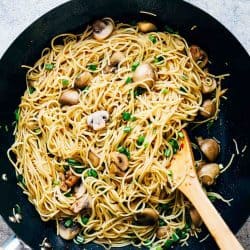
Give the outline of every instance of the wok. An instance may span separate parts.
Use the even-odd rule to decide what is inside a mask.
[[[208,54],[210,59],[213,63],[210,67],[210,71],[215,74],[228,73],[232,74],[223,83],[223,87],[230,89],[227,94],[228,100],[223,101],[219,118],[208,131],[206,126],[189,133],[217,138],[221,143],[221,153],[218,161],[226,165],[235,149],[232,139],[236,139],[240,150],[250,142],[250,126],[249,97],[250,87],[249,82],[250,62],[248,54],[233,35],[217,21],[199,9],[189,4],[179,0],[97,0],[93,1],[77,0],[61,5],[40,18],[29,27],[19,36],[5,53],[0,62],[0,119],[1,123],[0,136],[1,145],[0,150],[0,159],[1,165],[0,174],[7,173],[8,181],[0,181],[1,199],[0,213],[19,238],[33,248],[37,250],[44,237],[48,238],[54,249],[78,249],[79,247],[72,242],[67,242],[56,236],[54,222],[45,223],[41,221],[33,206],[29,203],[27,198],[16,184],[17,182],[14,170],[7,158],[6,151],[14,140],[12,133],[13,129],[12,123],[14,119],[13,113],[20,101],[20,97],[26,88],[25,77],[26,70],[21,68],[21,64],[31,65],[38,59],[43,48],[49,45],[51,38],[56,35],[67,32],[79,33],[84,30],[86,25],[99,18],[109,16],[116,20],[129,22],[144,19],[155,22],[160,29],[166,24],[179,32],[191,44],[200,45]],[[230,169],[220,176],[213,190],[217,191],[225,197],[234,199],[230,207],[220,201],[216,201],[215,205],[233,232],[237,232],[249,215],[250,207],[250,155],[248,150],[236,156]],[[205,242],[199,243],[197,239],[189,239],[190,249],[217,249],[210,236]],[[19,224],[11,223],[8,219],[15,204],[19,204],[22,210],[23,221]],[[140,14],[141,10],[156,13],[156,17]],[[103,248],[92,243],[84,247],[90,249],[101,249]],[[205,227],[199,239],[207,234]],[[194,25],[198,27],[192,31],[189,29]],[[9,131],[3,129],[7,123]],[[135,249],[130,246],[122,249]],[[175,249],[181,249],[178,245]]]

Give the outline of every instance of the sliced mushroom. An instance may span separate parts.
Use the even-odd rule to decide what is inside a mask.
[[[103,18],[102,20],[98,20],[94,22],[93,27],[93,36],[96,40],[100,41],[105,39],[109,37],[113,31],[114,27],[114,24],[112,20],[108,18]]]
[[[72,204],[71,209],[73,212],[77,214],[78,213],[82,210],[85,209],[90,209],[92,206],[92,198],[87,194],[83,194],[82,197],[77,200]]]
[[[68,187],[72,187],[73,186],[77,183],[80,178],[79,176],[72,175],[66,179],[65,182],[66,183]]]
[[[214,116],[214,115],[216,111],[216,106],[215,102],[209,99],[208,99],[204,101],[202,105],[203,110],[200,110],[200,115],[201,115],[206,118],[208,118]]]
[[[145,208],[144,210],[136,215],[136,222],[137,220],[138,224],[143,225],[154,225],[158,220],[159,216],[158,211],[157,213],[154,209],[150,208]]]
[[[105,74],[110,73],[116,73],[114,72],[118,69],[116,67],[108,65],[106,65],[103,69],[103,71]]]
[[[73,89],[67,89],[69,90],[65,90],[61,95],[59,99],[59,102],[63,105],[69,105],[69,106],[78,104],[79,102],[79,92],[77,90]]]
[[[196,161],[196,171],[199,171],[200,168],[206,164],[206,161],[202,160],[198,160],[200,161]]]
[[[92,78],[92,76],[90,72],[85,72],[83,73],[79,76],[76,78],[75,83],[75,87],[82,89],[83,88],[87,86],[91,80]]]
[[[116,165],[117,164],[111,163],[109,169],[109,171],[112,176],[117,176],[122,177],[126,174],[120,170]]]
[[[210,162],[211,162],[215,161],[218,156],[218,155],[220,151],[220,147],[216,140],[212,139],[203,139],[202,137],[198,137],[197,140],[199,146],[201,150]]]
[[[59,223],[59,234],[62,238],[66,240],[70,240],[74,238],[80,231],[80,227],[76,223],[72,225],[74,226],[69,227],[65,227],[64,223],[63,221]]]
[[[92,127],[95,130],[99,130],[104,128],[106,124],[106,122],[109,118],[109,113],[106,111],[97,111],[88,116],[87,121],[88,126]]]
[[[197,62],[198,65],[202,68],[204,68],[208,62],[208,58],[207,53],[198,46],[194,45],[193,45],[191,46],[190,47],[190,52],[194,61]]]
[[[157,29],[157,28],[153,23],[147,22],[138,22],[137,24],[139,31],[143,32],[144,33],[154,31],[158,30]]]
[[[88,153],[88,157],[94,167],[97,167],[98,166],[100,162],[100,158],[93,152],[95,151],[90,150],[89,155]]]
[[[128,159],[126,155],[118,152],[112,152],[110,156],[111,158],[111,162],[114,162],[115,164],[120,170],[125,171],[127,170],[129,163]]]
[[[66,183],[65,182],[61,182],[60,186],[60,190],[64,192],[66,192],[68,189],[68,187]]]
[[[210,77],[206,77],[206,79],[205,77],[203,81],[202,79],[202,93],[204,94],[208,94],[212,92],[216,89],[217,85],[216,81],[215,79]]]
[[[155,80],[156,78],[155,73],[151,64],[147,63],[142,63],[144,64],[139,65],[136,69],[133,75],[133,80],[134,82],[143,81],[147,79],[148,85],[151,86]]]
[[[86,192],[86,189],[83,182],[81,182],[80,185],[75,186],[74,189],[75,197],[78,199],[83,196]]]
[[[162,226],[158,228],[156,232],[156,236],[158,239],[162,239],[167,237],[169,233],[169,227],[167,226]]]
[[[190,209],[190,215],[192,222],[193,223],[195,227],[200,227],[202,224],[202,220],[197,210],[193,207]]]
[[[202,183],[208,186],[212,185],[215,181],[215,180],[218,176],[220,172],[220,169],[218,164],[214,163],[208,163],[210,164],[203,165],[199,171],[197,172],[198,176]]]
[[[121,62],[126,59],[125,58],[125,57],[123,53],[119,51],[115,52],[112,54],[112,55],[110,59],[110,65],[112,66],[116,66]]]

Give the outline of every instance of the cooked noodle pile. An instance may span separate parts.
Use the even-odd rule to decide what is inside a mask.
[[[79,226],[77,232],[84,236],[86,242],[93,241],[114,246],[123,246],[131,243],[138,246],[152,243],[161,245],[178,230],[185,230],[188,203],[172,183],[172,173],[168,169],[173,155],[179,147],[178,138],[182,136],[181,129],[195,119],[201,109],[203,98],[201,90],[204,79],[217,81],[214,99],[217,108],[214,117],[217,115],[219,103],[221,77],[215,77],[200,67],[193,59],[186,41],[179,35],[154,31],[146,34],[138,31],[137,27],[122,23],[118,23],[109,37],[102,41],[93,38],[93,29],[89,26],[81,35],[63,34],[52,39],[51,47],[44,50],[40,59],[27,71],[27,88],[19,104],[18,119],[15,134],[15,141],[9,151],[9,155],[18,175],[23,176],[22,188],[44,221],[56,220],[59,229],[61,221],[70,220]],[[106,111],[105,126],[101,129],[95,130],[88,123],[88,118],[96,111]],[[138,67],[145,63],[151,65],[155,75],[155,80],[146,77],[134,82],[133,77]],[[78,89],[79,102],[73,105],[60,102],[60,98],[65,91]],[[80,89],[75,87],[75,82],[83,72],[88,72],[92,75],[88,85]],[[157,216],[157,221],[146,222],[145,208],[151,208]],[[167,225],[167,232],[164,239],[157,239],[156,232],[159,225]],[[110,59],[116,51],[122,52],[124,57],[112,68]],[[113,159],[116,155],[120,161],[129,162],[125,170],[118,169]],[[74,209],[84,195],[87,206],[75,213]],[[191,231],[186,230],[181,242],[187,241]],[[76,182],[72,186],[66,182],[67,178],[75,178]],[[126,159],[119,159],[119,154],[123,155]]]

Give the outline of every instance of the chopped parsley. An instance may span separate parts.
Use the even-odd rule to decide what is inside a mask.
[[[184,138],[184,136],[183,132],[179,131],[181,132],[178,132],[178,137],[180,138]]]
[[[15,119],[18,123],[18,121],[20,116],[20,112],[19,108],[14,111]]]
[[[73,220],[70,218],[69,218],[65,220],[64,225],[66,228],[70,228],[73,224]]]
[[[135,87],[134,93],[134,97],[135,97],[139,96],[143,94],[148,90],[146,88],[138,87],[136,89]]]
[[[164,88],[163,90],[162,88],[162,92],[161,90],[162,94],[164,94],[164,95],[168,93],[170,91],[168,89]]]
[[[165,148],[164,154],[167,158],[168,157],[171,155],[171,150],[167,148],[166,150]]]
[[[66,160],[69,166],[81,166],[82,164],[82,163],[71,158],[70,158]]]
[[[157,42],[157,39],[154,35],[150,34],[149,37],[148,37],[150,41],[154,44]]]
[[[98,178],[98,176],[97,171],[93,169],[89,169],[87,172],[87,176],[90,177]]]
[[[172,147],[174,155],[179,149],[179,145],[176,139],[173,138],[169,140],[169,143]]]
[[[162,56],[157,56],[156,58],[155,56],[154,63],[156,64],[160,64],[164,61],[164,57]]]
[[[88,223],[89,219],[88,217],[84,216],[81,217],[81,222],[85,225]]]
[[[185,92],[183,93],[187,93],[187,89],[183,87],[180,87],[180,91]]]
[[[185,81],[189,80],[188,79],[188,78],[184,73],[182,76],[181,74],[181,79]]]

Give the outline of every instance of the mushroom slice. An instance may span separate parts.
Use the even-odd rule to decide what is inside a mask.
[[[94,167],[97,167],[98,166],[100,162],[100,158],[95,154],[93,150],[90,150],[89,155],[88,153],[88,157]]]
[[[191,45],[190,48],[190,52],[194,61],[197,62],[198,65],[202,68],[204,68],[208,62],[208,58],[207,53],[198,46],[194,45]]]
[[[143,32],[144,33],[154,31],[158,30],[157,29],[157,28],[153,23],[149,22],[138,22],[137,24],[139,31]]]
[[[207,77],[203,79],[202,82],[202,93],[204,94],[208,94],[212,92],[216,89],[217,85],[216,81],[215,79],[210,77]]]
[[[77,90],[73,89],[67,89],[69,90],[65,90],[61,95],[59,99],[59,102],[64,105],[69,105],[69,106],[78,104],[79,102],[79,92]]]
[[[190,216],[193,223],[195,227],[200,227],[202,224],[202,220],[197,210],[193,207],[190,209]]]
[[[91,80],[92,78],[92,76],[90,72],[85,72],[83,73],[76,78],[75,83],[75,87],[82,89],[83,88],[87,86]]]
[[[213,139],[203,139],[202,137],[198,137],[197,140],[199,146],[204,155],[205,155],[210,162],[211,162],[215,161],[218,156],[218,155],[220,151],[220,147],[218,143]]]
[[[83,194],[82,197],[77,200],[72,204],[71,209],[73,212],[77,214],[78,213],[82,210],[85,209],[89,209],[93,206],[91,205],[92,201],[92,198],[87,194]]]
[[[74,238],[80,231],[80,229],[77,223],[73,224],[73,226],[69,227],[65,227],[64,223],[63,221],[59,223],[59,233],[60,237],[61,237],[66,240],[70,240]]]
[[[123,53],[119,51],[115,52],[114,52],[111,57],[110,60],[111,67],[112,66],[116,66],[121,62],[126,59],[125,58],[125,57]]]
[[[87,117],[87,122],[88,126],[92,127],[95,130],[99,130],[104,128],[106,124],[106,122],[109,118],[109,113],[106,111],[98,111],[93,113]]]
[[[68,187],[72,187],[77,183],[80,178],[79,176],[76,176],[72,174],[65,180],[65,184],[66,183]]]
[[[200,110],[200,115],[201,115],[206,118],[210,118],[211,117],[215,114],[216,110],[216,106],[215,102],[209,99],[208,99],[204,101],[202,105],[203,110]]]
[[[111,175],[116,176],[122,177],[126,174],[120,170],[116,165],[115,163],[114,165],[113,161],[110,165],[109,170]]]
[[[218,164],[214,163],[208,163],[210,164],[203,165],[200,169],[197,174],[202,183],[208,186],[214,184],[215,180],[218,176],[220,172],[220,169]]]
[[[103,18],[102,20],[98,20],[94,22],[93,27],[93,36],[96,40],[101,41],[109,37],[113,31],[114,27],[114,23],[113,23],[112,19],[108,18]]]
[[[154,225],[158,220],[159,216],[158,211],[157,213],[154,209],[150,208],[145,208],[144,210],[136,215],[136,222],[137,220],[138,224],[143,225]]]
[[[75,197],[78,199],[83,196],[86,192],[86,189],[83,182],[81,182],[80,185],[75,186],[74,189]]]
[[[133,81],[136,82],[147,80],[149,86],[151,86],[155,80],[156,78],[155,73],[151,64],[147,63],[142,63],[144,64],[139,65],[136,69],[133,75]]]
[[[115,163],[115,164],[120,170],[125,171],[127,170],[129,163],[128,159],[126,155],[118,152],[112,152],[110,156],[111,157],[111,161]]]
[[[166,237],[167,237],[167,236],[169,233],[169,227],[167,226],[162,226],[158,228],[156,232],[156,236],[158,239],[162,239]]]

